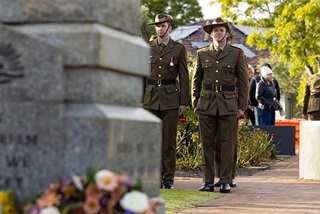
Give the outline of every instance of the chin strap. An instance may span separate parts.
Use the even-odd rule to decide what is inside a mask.
[[[168,32],[169,27],[168,25],[167,29],[163,35],[159,35],[160,39],[161,38],[165,35],[166,35],[167,31]]]
[[[220,42],[223,41],[226,36],[227,32],[226,32],[223,38],[219,41],[216,42]]]

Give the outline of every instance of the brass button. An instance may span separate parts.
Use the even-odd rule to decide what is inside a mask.
[[[159,66],[160,70],[162,67],[163,66]]]
[[[159,60],[162,60],[162,58],[159,58]]]
[[[218,82],[218,80],[214,81],[217,82]]]
[[[217,65],[219,62],[220,61],[216,61]]]
[[[218,70],[215,71],[218,73]]]
[[[161,74],[159,74],[158,77],[161,77]]]

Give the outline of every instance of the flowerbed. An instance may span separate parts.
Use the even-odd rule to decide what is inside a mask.
[[[31,200],[20,204],[16,201],[13,193],[9,191],[0,191],[0,214],[85,214],[152,214],[156,213],[161,203],[163,203],[163,199],[159,198],[150,199],[142,190],[141,183],[132,181],[130,178],[112,172],[107,170],[103,170],[97,171],[89,169],[86,178],[75,175],[68,178],[62,179],[50,185],[48,189],[43,193]]]

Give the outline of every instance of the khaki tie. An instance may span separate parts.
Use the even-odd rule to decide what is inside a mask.
[[[164,45],[166,44],[160,43],[159,46],[161,54],[162,53],[166,46]]]
[[[216,55],[218,59],[220,55],[220,54],[222,51],[222,49],[218,48],[218,50],[216,50]]]

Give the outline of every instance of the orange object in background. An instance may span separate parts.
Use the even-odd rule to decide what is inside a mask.
[[[296,155],[299,154],[300,136],[300,122],[302,121],[306,121],[303,119],[299,119],[293,118],[291,119],[284,119],[276,120],[275,123],[276,126],[295,126],[295,151]]]

